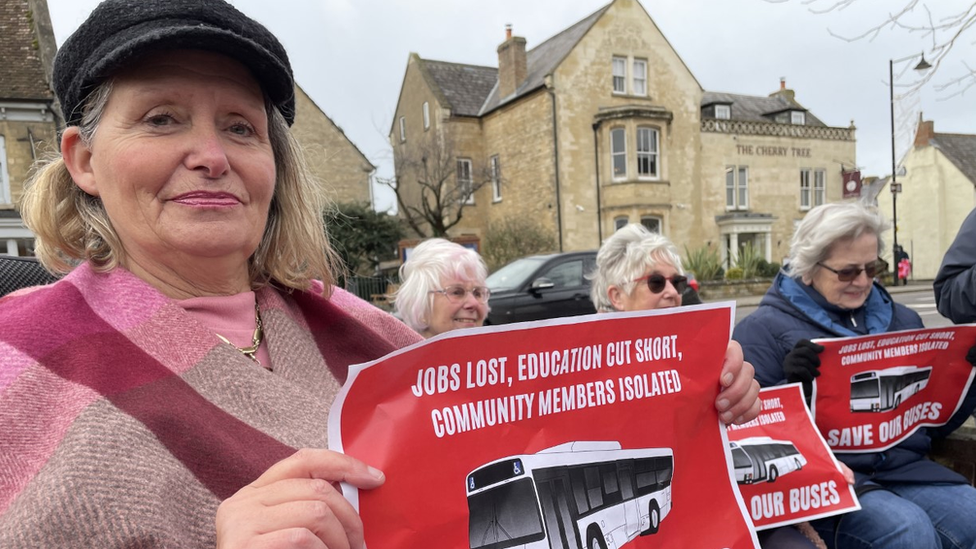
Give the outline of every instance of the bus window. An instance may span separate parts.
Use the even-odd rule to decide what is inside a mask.
[[[584,469],[588,499],[591,509],[597,509],[603,506],[603,496],[598,467],[592,466]]]
[[[617,477],[616,465],[612,463],[605,463],[600,466],[600,474],[603,480],[603,494],[604,504],[609,505],[620,503],[622,499]]]
[[[493,549],[524,544],[545,538],[535,492],[531,478],[525,478],[520,480],[502,485],[494,489],[469,496],[469,548],[474,549]]]
[[[622,496],[624,500],[629,500],[634,498],[633,473],[632,464],[629,462],[625,463],[619,463],[618,472],[618,478]]]
[[[577,510],[579,515],[583,515],[589,512],[590,507],[586,495],[586,487],[582,467],[575,467],[570,470],[570,476],[573,494],[577,505]]]
[[[862,398],[879,398],[879,383],[876,378],[862,381],[856,381],[851,384],[851,399]]]

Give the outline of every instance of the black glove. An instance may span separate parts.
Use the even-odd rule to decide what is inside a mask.
[[[966,356],[966,360],[972,365],[976,368],[976,345],[975,345],[969,349]]]
[[[820,374],[819,369],[821,362],[818,354],[823,351],[824,347],[809,340],[804,339],[799,341],[784,359],[783,368],[788,382],[802,382],[804,394],[808,401],[812,393],[812,381]]]

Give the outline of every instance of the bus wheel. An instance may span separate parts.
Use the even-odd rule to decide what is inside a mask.
[[[768,478],[768,483],[772,483],[776,481],[778,477],[778,471],[776,467],[775,466],[771,466],[769,467]]]
[[[587,549],[607,549],[606,543],[600,528],[594,524],[589,527],[587,534]]]
[[[648,535],[657,533],[659,529],[661,517],[660,511],[657,502],[652,498],[649,503],[649,507],[648,511],[649,517],[649,525],[647,530],[641,532],[641,535]]]

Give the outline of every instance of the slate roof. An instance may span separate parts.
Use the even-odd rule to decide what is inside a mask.
[[[972,183],[976,186],[976,135],[955,134],[935,133],[929,142],[940,150]]]
[[[798,102],[790,100],[782,94],[775,94],[767,97],[742,95],[736,94],[706,91],[702,94],[701,107],[716,104],[731,104],[731,120],[770,122],[769,115],[789,110],[800,110],[806,112],[806,126],[827,126]]]
[[[527,75],[525,81],[521,84],[513,95],[505,98],[501,97],[496,83],[480,112],[481,115],[487,114],[498,107],[522,96],[543,86],[545,76],[552,73],[559,64],[571,51],[588,31],[610,6],[609,4],[527,52]]]
[[[498,68],[444,62],[428,60],[423,60],[425,67],[443,94],[443,96],[449,104],[443,106],[451,108],[453,116],[477,116],[483,104],[498,80]]]
[[[0,4],[0,98],[8,100],[51,100],[54,96],[46,82],[38,45],[38,39],[29,18],[30,9],[27,0],[3,0]]]

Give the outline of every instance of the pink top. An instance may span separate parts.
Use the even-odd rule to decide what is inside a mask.
[[[256,327],[255,308],[255,293],[251,291],[229,296],[199,297],[182,300],[178,300],[177,304],[193,317],[240,348],[252,346],[252,337]],[[264,368],[271,369],[271,361],[267,342],[263,340],[257,351],[256,357]]]

